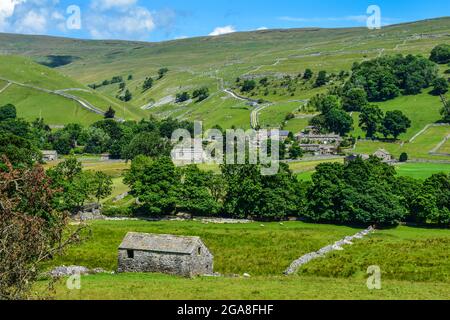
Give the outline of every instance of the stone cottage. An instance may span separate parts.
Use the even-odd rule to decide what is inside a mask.
[[[42,160],[46,162],[54,161],[58,160],[58,155],[57,151],[53,150],[42,150]]]
[[[213,274],[213,256],[199,237],[185,237],[170,235],[149,234],[129,232],[124,238],[118,250],[118,272],[146,272],[163,273],[188,277],[209,274]]]
[[[374,154],[374,156],[379,158],[380,159],[384,162],[391,162],[393,159],[392,155],[387,151],[384,149],[378,149]]]

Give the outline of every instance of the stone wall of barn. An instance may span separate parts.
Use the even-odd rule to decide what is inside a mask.
[[[202,247],[200,256],[196,250],[193,255],[168,253],[159,253],[146,251],[132,250],[132,258],[129,257],[129,250],[119,250],[118,263],[118,272],[138,272],[161,273],[190,277],[198,275],[208,274],[212,274],[213,262],[213,258],[206,249],[207,248]]]
[[[194,270],[194,275],[204,275],[208,274],[209,275],[213,274],[213,262],[214,258],[213,256],[205,245],[201,243],[194,252],[192,256],[191,255],[191,260],[192,270]]]

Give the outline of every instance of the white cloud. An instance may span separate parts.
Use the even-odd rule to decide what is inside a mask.
[[[15,5],[16,5],[16,1],[14,0],[2,0],[0,3],[0,15],[6,17],[8,17],[12,15],[13,14]]]
[[[169,8],[153,11],[139,4],[139,0],[89,0],[88,9],[81,12],[83,30],[81,32],[86,33],[97,39],[107,39],[148,40],[151,32],[158,28],[169,34],[172,33],[179,13]],[[68,14],[66,10],[67,3],[63,4],[60,0],[0,0],[0,32],[35,34],[46,34],[56,30],[62,33],[69,32],[66,25]]]
[[[24,1],[22,0],[1,0],[0,3],[0,31],[4,30],[6,28],[7,24],[7,19],[11,17],[13,15],[15,8],[16,5]]]
[[[132,39],[143,40],[147,38],[149,33],[155,29],[155,24],[153,14],[145,8],[136,6],[128,9],[127,11],[120,14],[111,13],[107,15],[105,14],[97,14],[89,15],[86,20],[86,25],[91,36],[96,39]]]
[[[3,32],[22,33],[29,34],[45,34],[49,28],[60,23],[65,19],[62,13],[58,9],[59,0],[0,0],[0,31]]]
[[[220,27],[215,28],[214,31],[209,34],[209,36],[217,36],[232,33],[236,32],[235,28],[233,26],[229,25],[228,26]]]
[[[260,27],[256,29],[257,31],[268,30],[268,28],[266,27]]]
[[[14,24],[15,28],[15,32],[20,33],[42,34],[46,31],[47,23],[47,19],[45,13],[37,11],[31,10],[24,16]]]
[[[123,11],[131,7],[136,5],[137,1],[138,0],[93,0],[91,3],[91,8],[95,9],[96,10],[105,11],[113,9],[115,9]]]

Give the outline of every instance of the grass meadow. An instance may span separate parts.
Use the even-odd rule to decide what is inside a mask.
[[[16,106],[19,117],[21,117],[29,121],[33,121],[38,118],[44,118],[45,122],[50,125],[62,125],[70,123],[76,123],[86,125],[102,119],[102,116],[86,110],[80,106],[77,102],[55,95],[50,94],[30,88],[26,88],[15,85],[12,85],[0,94],[0,105],[11,103]]]
[[[63,282],[56,286],[56,299],[294,299],[448,299],[450,291],[448,248],[450,241],[450,231],[404,227],[379,231],[365,239],[359,240],[351,246],[346,246],[344,251],[330,254],[303,267],[298,275],[282,276],[283,272],[293,260],[308,252],[314,251],[347,235],[354,235],[360,229],[340,226],[309,224],[301,222],[271,223],[255,223],[235,225],[207,224],[195,222],[100,221],[89,223],[92,234],[83,244],[69,249],[66,255],[55,260],[48,267],[60,265],[83,265],[91,268],[100,267],[113,272],[117,266],[117,247],[128,231],[200,236],[215,256],[215,271],[226,276],[217,278],[201,277],[189,279],[157,274],[105,274],[82,277],[82,290],[68,291]],[[372,265],[379,265],[382,271],[382,290],[368,290],[366,286],[367,268]],[[251,278],[243,278],[242,273],[249,273]],[[38,288],[44,288],[44,280],[38,284]]]
[[[417,137],[414,141],[405,143],[397,142],[395,143],[379,141],[358,141],[354,152],[362,154],[373,154],[377,149],[383,148],[390,152],[398,160],[402,152],[406,152],[409,156],[409,159],[443,160],[449,160],[448,156],[431,155],[430,153],[446,136],[450,134],[450,126],[439,126],[437,127],[430,127],[422,134]]]

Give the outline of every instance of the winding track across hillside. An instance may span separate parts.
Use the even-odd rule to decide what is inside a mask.
[[[57,90],[51,90],[39,87],[32,85],[22,83],[1,77],[0,76],[0,80],[5,80],[9,84],[7,87],[13,84],[15,85],[40,91],[50,94],[61,96],[67,99],[75,101],[85,109],[89,111],[104,116],[105,112],[99,108],[96,107],[90,103],[66,92],[67,91],[84,91],[89,92],[88,90],[80,88],[73,88]],[[116,117],[115,119],[118,121],[123,122],[124,120]],[[6,89],[6,87],[2,89],[2,91]]]
[[[272,105],[273,105],[272,103],[268,103],[268,104],[261,105],[254,109],[251,113],[251,124],[252,128],[257,129],[259,126],[259,113],[263,110]]]
[[[0,89],[0,94],[6,90],[10,85],[11,87],[11,83],[9,82],[8,82],[7,83],[4,87]]]

